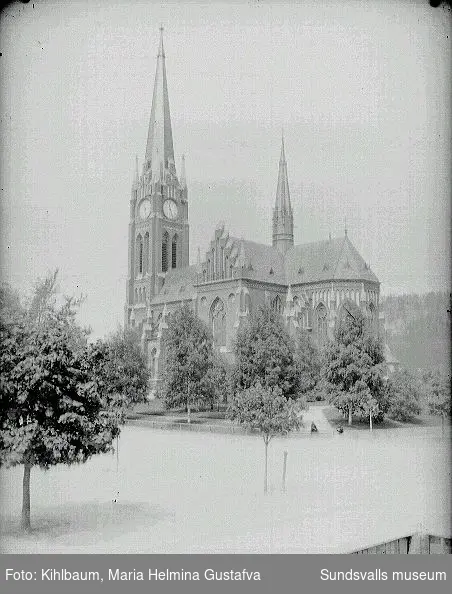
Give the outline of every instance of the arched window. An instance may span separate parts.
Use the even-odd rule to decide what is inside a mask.
[[[172,268],[176,268],[177,264],[177,246],[178,238],[177,234],[175,234],[172,240],[172,253],[171,266]]]
[[[144,237],[144,249],[143,266],[143,270],[145,274],[149,272],[149,234],[147,231]]]
[[[245,312],[249,314],[251,314],[251,299],[249,294],[245,294]]]
[[[136,241],[136,245],[137,267],[137,273],[142,275],[143,271],[143,243],[142,236],[138,234]]]
[[[327,340],[327,310],[324,304],[320,303],[316,309],[316,332],[318,341],[320,345],[324,345]]]
[[[163,235],[162,242],[162,272],[167,272],[168,268],[168,250],[169,236],[167,231],[165,231]]]
[[[278,294],[273,300],[271,304],[271,306],[275,312],[280,313],[281,313],[282,309],[282,305],[280,296]]]
[[[210,312],[210,317],[212,332],[214,340],[215,346],[225,346],[226,342],[226,310],[223,302],[220,298],[216,298],[212,304]]]

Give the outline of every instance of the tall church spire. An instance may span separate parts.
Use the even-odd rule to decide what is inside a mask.
[[[183,189],[187,187],[186,180],[185,160],[185,156],[183,153],[181,160],[180,179],[180,185]]]
[[[287,165],[285,155],[284,136],[282,136],[281,152],[280,157],[278,178],[275,205],[273,212],[273,246],[284,253],[294,244],[293,236],[293,216],[290,198],[287,169]]]
[[[176,174],[169,103],[166,72],[165,57],[163,42],[163,27],[160,27],[160,38],[151,111],[145,157],[145,170],[151,174],[153,180],[158,180],[163,178],[167,171],[176,177]]]

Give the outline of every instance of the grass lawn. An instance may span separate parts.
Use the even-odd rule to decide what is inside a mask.
[[[166,410],[161,400],[156,399],[136,405],[133,410],[128,414],[128,418],[132,420],[137,420],[149,418],[153,418],[181,423],[187,422],[187,413],[184,408],[173,410]],[[206,424],[214,422],[217,424],[227,424],[226,415],[226,406],[221,405],[218,409],[216,405],[213,410],[200,411],[194,410],[191,411],[191,422],[197,424]]]
[[[292,437],[272,440],[269,450],[270,494],[263,496],[263,440],[258,436],[213,434],[157,430],[139,426],[125,426],[120,439],[118,461],[115,455],[97,456],[84,465],[69,467],[55,467],[45,472],[33,468],[31,479],[33,533],[24,536],[19,530],[22,478],[22,468],[0,469],[2,489],[1,542],[3,552],[110,553],[201,553],[206,552],[287,553],[345,552],[413,533],[421,522],[431,534],[450,536],[450,450],[448,441],[437,436],[404,432],[347,433],[320,438]],[[285,449],[288,453],[286,493],[281,492],[282,460]]]
[[[408,428],[407,429],[419,427],[441,427],[441,418],[437,416],[423,414],[407,422],[402,422],[387,418],[381,423],[373,423],[373,430]],[[348,418],[345,418],[339,410],[324,403],[323,412],[328,421],[333,427],[337,427],[341,425],[347,430],[365,430],[369,431],[369,422],[354,416],[352,426],[348,426]],[[450,420],[446,420],[445,427],[450,427]]]

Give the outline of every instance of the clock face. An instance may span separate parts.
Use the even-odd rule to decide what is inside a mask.
[[[177,217],[178,213],[178,208],[176,203],[172,200],[166,200],[163,205],[163,211],[165,216],[169,219],[174,219]]]
[[[151,205],[149,200],[145,199],[140,203],[139,208],[139,214],[140,218],[144,220],[145,219],[149,216],[151,209]]]

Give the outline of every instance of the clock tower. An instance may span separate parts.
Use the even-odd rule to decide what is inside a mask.
[[[188,206],[184,156],[181,163],[180,178],[177,176],[175,164],[163,42],[163,28],[161,27],[151,111],[145,156],[141,174],[139,174],[137,160],[135,177],[132,187],[130,205],[128,271],[125,319],[125,325],[139,325],[145,320],[148,305],[162,287],[166,276],[174,269],[188,266],[189,242]]]

